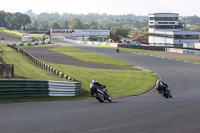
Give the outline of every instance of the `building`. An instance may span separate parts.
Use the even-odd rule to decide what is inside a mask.
[[[144,35],[137,35],[132,37],[128,40],[131,41],[136,41],[141,43],[142,44],[148,44],[148,37]]]
[[[183,24],[179,19],[179,14],[175,13],[151,13],[153,14],[149,14],[149,44],[153,46],[163,46],[182,47],[183,45],[183,43],[194,43],[199,41],[199,38],[200,32],[194,31],[188,31],[184,29]]]

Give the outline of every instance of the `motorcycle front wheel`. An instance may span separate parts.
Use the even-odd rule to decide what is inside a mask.
[[[112,97],[111,99],[110,95],[107,94],[107,100],[110,102],[112,102]]]

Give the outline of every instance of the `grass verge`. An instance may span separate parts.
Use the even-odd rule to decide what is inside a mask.
[[[122,97],[141,94],[147,91],[152,88],[155,84],[157,80],[157,76],[153,73],[144,71],[124,70],[119,70],[101,69],[87,68],[75,66],[66,65],[60,64],[56,64],[48,62],[46,63],[49,64],[55,68],[56,69],[68,74],[69,75],[74,78],[82,81],[82,86],[88,93],[89,89],[89,85],[93,79],[95,79],[101,83],[106,85],[108,89],[109,94],[113,97]]]
[[[4,50],[3,60],[8,64],[13,64],[14,66],[14,70],[16,78],[32,79],[43,80],[50,80],[63,81],[67,81],[56,76],[52,73],[43,69],[42,69],[38,66],[37,66],[29,59],[25,56],[20,53],[17,53],[16,51],[9,47],[5,44],[1,44],[0,47],[1,50]]]
[[[81,49],[68,46],[63,46],[59,47],[50,49],[49,50],[64,54],[68,56],[74,57],[79,60],[86,62],[88,62],[98,64],[103,64],[117,66],[133,66],[133,64],[123,61],[110,57],[99,54],[92,52],[91,52]]]

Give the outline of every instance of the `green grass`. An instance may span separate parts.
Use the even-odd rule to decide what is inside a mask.
[[[45,34],[29,34],[30,36],[36,39],[41,40],[44,35]]]
[[[2,30],[1,33],[2,34],[13,37],[17,38],[21,38],[23,35],[23,33],[18,32],[20,31],[8,30]]]
[[[0,50],[4,50],[3,59],[7,64],[13,64],[14,66],[14,72],[16,76],[16,78],[32,79],[43,80],[50,80],[63,81],[67,81],[63,79],[56,76],[50,72],[40,68],[40,67],[35,65],[32,61],[25,56],[24,57],[21,53],[17,53],[16,51],[9,47],[5,44],[1,44],[0,46]]]
[[[22,102],[29,101],[45,101],[68,100],[74,100],[91,99],[89,91],[89,85],[93,79],[97,79],[101,83],[106,85],[108,89],[109,94],[113,97],[123,97],[127,96],[138,95],[146,92],[154,86],[157,80],[157,76],[154,73],[142,71],[128,70],[121,70],[101,69],[87,68],[75,66],[59,64],[51,63],[46,61],[47,64],[75,79],[82,81],[82,85],[85,95],[74,97],[41,97],[21,98],[1,99],[0,102],[19,102],[24,101]],[[32,79],[47,80],[62,80],[60,78],[47,71],[42,69],[35,65],[26,57],[10,48],[5,45],[0,45],[0,49],[4,49],[4,59],[7,63],[15,65],[15,74],[19,77],[24,77]],[[87,51],[83,51],[79,49],[69,48],[67,52],[72,51],[76,52],[75,56],[85,56],[84,54],[88,55]],[[100,57],[97,53],[96,56],[89,52],[89,55],[92,54],[94,59],[98,57],[103,58],[105,60],[109,60],[111,65],[116,64],[112,62],[118,62],[117,59],[110,59],[106,56]],[[81,51],[82,54],[77,54],[76,51]],[[124,65],[127,66],[126,62]],[[132,64],[127,63],[131,66]],[[66,48],[68,47],[63,47]],[[107,62],[109,61],[104,61]]]
[[[8,30],[4,28],[0,28],[1,32],[2,30],[1,34],[2,34],[13,37],[17,38],[21,38],[23,35],[23,33],[18,31],[10,30]],[[44,34],[29,34],[30,36],[36,39],[41,40]]]
[[[78,80],[82,81],[82,86],[88,93],[89,89],[89,85],[93,79],[95,79],[101,83],[106,85],[108,89],[109,94],[113,97],[121,97],[141,94],[147,91],[152,88],[155,84],[157,80],[157,76],[153,73],[143,71],[125,70],[119,70],[101,69],[87,68],[75,66],[66,65],[58,64],[47,62],[47,64],[49,64],[55,68],[56,69],[65,73]]]
[[[49,50],[57,52],[68,55],[69,56],[71,56],[77,59],[82,61],[87,62],[98,64],[102,64],[118,66],[133,66],[133,64],[123,61],[110,57],[99,54],[92,52],[87,51],[85,50],[72,47],[66,46],[60,46],[62,47],[52,48],[54,49],[49,49]]]

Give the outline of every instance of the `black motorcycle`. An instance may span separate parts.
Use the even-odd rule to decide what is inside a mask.
[[[117,48],[116,47],[116,52],[119,53],[119,49]]]
[[[109,100],[107,101],[112,102],[112,99],[108,93],[106,87],[103,87],[99,89],[96,89],[95,93],[95,97],[98,101],[102,103],[103,102],[106,100]]]
[[[157,90],[159,94],[161,94],[162,97],[168,98],[172,98],[172,97],[169,87],[166,85],[160,85],[160,83],[158,83],[163,81],[158,81],[156,84],[156,90]]]

